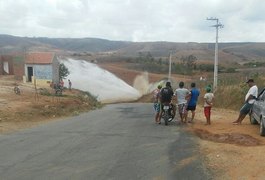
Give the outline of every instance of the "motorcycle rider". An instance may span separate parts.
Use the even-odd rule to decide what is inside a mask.
[[[166,82],[166,87],[162,88],[160,92],[160,102],[161,102],[159,118],[159,124],[161,124],[161,120],[163,109],[164,104],[170,104],[170,105],[172,108],[172,120],[175,116],[175,107],[171,102],[172,98],[174,94],[173,90],[171,86],[171,83],[170,82]]]

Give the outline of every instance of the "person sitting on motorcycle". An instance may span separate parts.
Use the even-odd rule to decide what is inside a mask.
[[[166,83],[166,87],[162,88],[160,92],[160,98],[161,106],[159,118],[159,123],[161,123],[161,119],[163,110],[163,106],[166,104],[169,104],[172,109],[172,119],[174,118],[175,114],[175,108],[173,104],[171,103],[173,95],[174,95],[173,88],[172,90],[171,84],[172,83],[168,82]]]

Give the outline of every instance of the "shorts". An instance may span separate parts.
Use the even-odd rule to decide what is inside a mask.
[[[187,104],[185,103],[183,104],[178,104],[178,109],[180,114],[186,114],[187,112]]]
[[[204,114],[206,118],[209,118],[211,114],[211,107],[210,106],[208,107],[204,107]]]
[[[245,115],[249,113],[253,105],[254,104],[245,103],[240,110],[240,114],[245,114]]]
[[[196,105],[194,106],[187,106],[187,111],[192,110],[190,111],[195,111],[196,109]]]
[[[154,103],[154,107],[153,105],[155,112],[160,112],[161,107],[160,103]]]

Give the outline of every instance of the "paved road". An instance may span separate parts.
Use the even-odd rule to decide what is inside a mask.
[[[205,170],[199,155],[198,148],[197,139],[186,132],[180,126],[173,122],[168,126],[154,124],[153,119],[152,104],[116,104],[114,105],[108,105],[101,109],[66,119],[48,123],[34,128],[10,134],[0,135],[0,179],[17,179],[21,180],[40,179],[63,179],[61,180],[74,179],[109,180],[134,180],[138,179],[142,180],[185,179],[210,179],[210,173]]]

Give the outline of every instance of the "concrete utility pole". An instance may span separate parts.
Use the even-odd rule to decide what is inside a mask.
[[[211,26],[211,27],[215,27],[216,29],[216,37],[215,52],[214,67],[214,79],[213,88],[215,92],[217,89],[218,73],[218,30],[219,28],[223,28],[225,26],[223,25],[220,23],[219,24],[219,20],[218,18],[214,18],[210,17],[212,18],[207,18],[207,20],[209,20],[216,21],[216,25]]]
[[[169,62],[169,68],[168,81],[171,81],[171,62],[172,64],[171,59],[171,53],[170,51]]]

